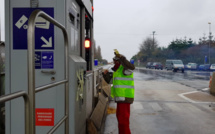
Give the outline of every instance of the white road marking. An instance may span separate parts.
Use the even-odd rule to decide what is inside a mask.
[[[153,110],[157,112],[162,111],[162,109],[159,105],[158,103],[152,102],[154,103],[149,103],[153,109]]]
[[[143,109],[143,105],[139,102],[134,102],[133,105],[134,109],[137,110],[142,110]]]
[[[204,102],[196,101],[192,100],[185,96],[183,95],[194,93],[201,92],[199,91],[190,91],[192,92],[188,92],[179,94],[177,95],[184,99],[192,103],[206,104],[215,104],[214,102]]]
[[[201,90],[205,91],[208,91],[210,89],[208,88],[205,88]]]

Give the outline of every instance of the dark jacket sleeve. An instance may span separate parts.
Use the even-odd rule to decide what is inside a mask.
[[[125,57],[121,55],[120,60],[121,63],[124,68],[127,69],[134,70],[135,68],[135,66],[129,62],[126,58],[127,57]]]
[[[109,72],[105,74],[103,72],[102,74],[104,79],[108,84],[112,84],[113,73],[111,72]]]

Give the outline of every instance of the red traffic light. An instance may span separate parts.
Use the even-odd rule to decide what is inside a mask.
[[[85,39],[85,48],[90,48],[90,40],[89,39]]]

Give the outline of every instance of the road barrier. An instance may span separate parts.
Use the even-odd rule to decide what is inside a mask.
[[[215,95],[215,72],[213,72],[210,82],[209,87],[210,91],[210,94]]]
[[[210,89],[211,86],[212,76],[210,76],[209,87]]]

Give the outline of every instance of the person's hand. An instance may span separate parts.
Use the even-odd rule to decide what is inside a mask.
[[[107,74],[109,71],[108,70],[104,70],[104,74]]]

